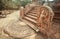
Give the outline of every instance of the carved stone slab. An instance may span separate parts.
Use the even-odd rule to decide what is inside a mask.
[[[0,35],[0,39],[13,39],[13,38],[3,35]]]
[[[34,34],[35,32],[28,26],[24,23],[22,22],[17,22],[13,23],[7,24],[9,25],[4,27],[4,31],[10,36],[17,38],[20,38],[29,36]]]

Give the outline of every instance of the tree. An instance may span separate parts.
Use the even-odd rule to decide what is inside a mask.
[[[0,11],[4,9],[4,5],[1,0],[0,1]]]
[[[22,0],[21,2],[21,6],[25,6],[26,4],[31,2],[31,0]]]

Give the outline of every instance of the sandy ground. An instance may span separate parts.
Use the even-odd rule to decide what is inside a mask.
[[[2,36],[1,34],[4,33],[2,31],[3,27],[8,25],[10,23],[17,21],[19,17],[19,11],[14,11],[13,13],[9,14],[8,14],[6,18],[0,18],[0,34],[1,35],[0,38],[0,39],[4,39],[7,38],[8,39],[6,36]],[[10,39],[12,38],[8,38]]]
[[[15,21],[17,21],[19,17],[19,11],[16,11],[11,14],[7,15],[7,17],[5,18],[0,18],[0,27],[2,27],[6,25],[10,22]]]

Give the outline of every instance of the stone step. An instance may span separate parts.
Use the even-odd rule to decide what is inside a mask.
[[[34,16],[27,14],[26,16],[32,19],[36,20],[37,18],[38,17]]]
[[[37,17],[37,14],[35,13],[28,13],[28,15],[29,15]]]
[[[38,32],[39,30],[39,28],[35,25],[37,24],[34,24],[24,19],[19,19],[24,22],[35,31]]]
[[[36,10],[31,10],[34,11],[36,12],[38,10],[34,9]]]
[[[29,11],[31,12],[36,12],[38,10],[35,9],[33,10]]]
[[[36,20],[34,20],[26,16],[25,15],[24,19],[32,23],[36,24]]]
[[[35,11],[30,11],[30,13],[38,13]]]

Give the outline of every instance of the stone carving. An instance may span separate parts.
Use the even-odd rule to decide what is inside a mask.
[[[37,24],[40,29],[40,31],[46,34],[48,34],[50,26],[51,26],[52,21],[54,14],[54,13],[50,11],[47,7],[43,6],[45,7],[41,7],[40,9],[40,13],[38,14],[37,23]]]
[[[20,10],[20,18],[23,18],[24,16],[24,7],[21,7]]]
[[[30,36],[34,34],[35,34],[34,30],[31,29],[28,25],[23,22],[19,22],[21,21],[14,23],[10,23],[10,25],[5,26],[4,29],[4,33],[8,34],[8,36],[10,36],[14,38],[24,38],[28,36]]]
[[[53,19],[54,13],[50,7],[46,5],[43,5],[35,4],[36,2],[33,3],[27,6],[26,7],[24,11],[25,12],[24,15],[28,13],[30,12],[28,11],[35,10],[32,8],[36,8],[36,12],[37,16],[36,24],[40,30],[40,32],[41,32],[47,35],[48,36],[50,34],[48,34],[50,31],[50,27]],[[27,10],[26,11],[26,9],[27,9]]]

